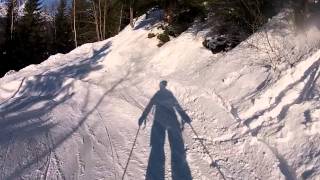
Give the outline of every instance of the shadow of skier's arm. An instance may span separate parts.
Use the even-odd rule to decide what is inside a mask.
[[[174,105],[174,106],[176,110],[180,116],[182,121],[181,123],[182,123],[181,128],[183,131],[185,123],[191,124],[189,123],[191,123],[191,119],[185,111],[181,106],[176,98],[173,95]]]
[[[156,95],[154,95],[150,100],[148,104],[144,110],[141,116],[138,121],[138,125],[141,126],[143,123],[146,124],[146,119],[152,108],[155,103],[155,99]]]

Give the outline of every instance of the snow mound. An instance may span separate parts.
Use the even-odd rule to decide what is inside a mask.
[[[57,54],[40,64],[30,66],[0,79],[0,160],[1,168],[0,179],[120,179],[123,174],[130,151],[138,129],[138,120],[150,100],[159,89],[159,81],[168,80],[168,88],[180,104],[184,111],[192,120],[191,126],[185,125],[182,135],[185,152],[178,155],[169,149],[175,146],[174,138],[166,138],[164,147],[165,157],[164,165],[154,170],[168,179],[178,173],[174,166],[175,158],[183,159],[183,164],[188,166],[192,174],[184,173],[186,179],[319,179],[320,175],[319,97],[320,55],[319,44],[320,40],[319,29],[312,25],[303,33],[295,35],[290,21],[285,21],[287,14],[283,13],[271,20],[266,27],[229,52],[214,55],[202,46],[203,36],[190,30],[159,48],[157,38],[148,39],[147,35],[159,23],[154,16],[143,16],[136,23],[135,28],[127,27],[119,35],[104,41],[83,45],[67,54]],[[153,117],[158,115],[151,110],[145,129],[141,129],[124,179],[144,179],[153,164],[154,155],[150,151],[150,137]]]

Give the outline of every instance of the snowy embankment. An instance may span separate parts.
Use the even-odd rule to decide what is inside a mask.
[[[159,88],[158,85],[161,80],[168,80],[168,86],[192,120],[192,126],[199,136],[195,135],[188,124],[183,132],[187,156],[186,160],[189,165],[193,179],[320,179],[319,94],[319,74],[320,50],[318,50],[320,37],[318,27],[310,26],[306,32],[298,35],[292,32],[290,23],[281,22],[287,14],[283,13],[271,20],[262,31],[257,33],[228,53],[213,55],[201,45],[204,32],[196,32],[191,29],[158,49],[156,38],[148,39],[146,34],[158,24],[150,26],[143,16],[136,24],[136,28],[127,27],[118,35],[105,41],[84,45],[65,55],[57,54],[41,64],[30,66],[16,73],[3,77],[0,81],[0,179],[121,179],[135,134],[138,128],[138,119],[150,99]],[[146,128],[141,130],[125,178],[130,179],[145,179],[150,149],[149,145],[152,116],[151,112]],[[165,143],[166,158],[165,167],[165,178],[171,179],[169,143]],[[206,146],[211,156],[203,149],[201,142]],[[212,167],[212,158],[216,161],[217,167]]]

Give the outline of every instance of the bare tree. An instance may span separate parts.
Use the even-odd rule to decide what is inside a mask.
[[[105,1],[97,0],[91,0],[93,13],[95,28],[96,28],[96,32],[97,40],[99,41],[105,39],[106,39],[107,35],[106,35],[108,23],[107,25],[107,19],[110,14],[109,14],[113,4],[112,0],[103,0]]]
[[[8,24],[7,25],[11,24],[10,25],[10,40],[14,39],[13,38],[14,25],[15,19],[16,3],[18,2],[15,0],[10,0],[10,1],[8,5],[8,10],[7,14],[8,22],[7,20]]]
[[[133,7],[134,3],[134,0],[130,0],[130,5],[129,9],[130,13],[130,25],[133,29],[134,25],[134,11]]]
[[[98,5],[99,19],[99,30],[100,40],[104,39],[103,38],[103,36],[102,33],[103,35],[102,30],[102,17],[101,4],[101,0],[98,0]]]
[[[93,10],[94,22],[96,28],[96,32],[97,40],[99,41],[101,40],[99,22],[99,17],[98,17],[99,15],[97,9],[98,8],[100,7],[96,7],[96,5],[94,1],[95,0],[92,0],[92,6]]]
[[[73,0],[73,23],[74,37],[75,47],[78,47],[77,42],[77,37],[76,22],[76,0]]]
[[[121,2],[121,6],[119,20],[118,33],[121,31],[122,20],[123,16],[123,5],[124,7],[123,2]]]
[[[104,12],[103,17],[103,30],[102,35],[103,39],[106,39],[106,20],[107,16],[106,18],[107,14],[107,3],[108,5],[107,0],[105,0],[104,3],[104,9],[103,14]],[[109,3],[111,4],[110,1]]]

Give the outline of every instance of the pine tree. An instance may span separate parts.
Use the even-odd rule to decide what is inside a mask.
[[[1,56],[0,66],[1,66],[0,70],[2,74],[9,70],[13,68],[14,59],[12,59],[13,51],[14,47],[15,49],[14,42],[14,35],[15,31],[14,31],[16,20],[17,13],[16,10],[16,0],[8,0],[7,3],[7,14],[5,18],[4,31],[4,43],[0,48],[1,48],[0,53],[1,53],[0,58]]]
[[[67,14],[66,4],[66,0],[60,0],[59,6],[58,6],[56,15],[55,16],[55,20],[54,24],[55,28],[54,49],[57,51],[55,52],[64,53],[65,53],[71,50],[74,46],[73,47],[72,31],[70,27],[71,27],[69,16]]]
[[[19,46],[16,53],[20,54],[23,58],[19,59],[18,62],[22,67],[30,63],[34,63],[37,64],[44,60],[48,56],[48,52],[46,50],[46,39],[45,41],[46,36],[44,22],[40,14],[41,6],[40,0],[28,0],[25,5],[24,14],[18,26],[18,38],[16,44]]]

